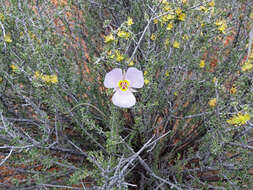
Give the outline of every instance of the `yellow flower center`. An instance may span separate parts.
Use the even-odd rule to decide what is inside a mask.
[[[128,91],[127,90],[129,86],[129,81],[127,80],[120,80],[118,83],[118,85],[120,89],[120,90],[124,91]]]

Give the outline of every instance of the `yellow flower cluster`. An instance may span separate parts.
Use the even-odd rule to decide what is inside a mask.
[[[144,71],[144,84],[147,85],[151,82],[147,79],[148,72],[146,71]]]
[[[156,35],[153,33],[150,38],[152,41],[156,40]]]
[[[227,123],[233,125],[240,126],[246,124],[248,120],[249,122],[250,118],[250,115],[247,113],[244,114],[238,113],[239,114],[235,115],[231,118],[227,120]]]
[[[231,95],[232,94],[235,94],[237,91],[236,87],[232,87],[230,90]]]
[[[160,21],[162,22],[160,23],[165,23],[169,21],[170,20],[174,19],[176,17],[172,14],[168,14],[163,16],[162,16]]]
[[[130,35],[129,33],[125,31],[119,30],[117,34],[119,38],[120,37],[121,38],[128,39]]]
[[[105,41],[104,39],[105,43],[108,43],[114,41],[115,39],[112,33],[108,34],[110,35],[105,36]]]
[[[117,49],[113,55],[112,51],[110,51],[106,54],[108,55],[110,59],[117,59],[115,60],[119,62],[124,60],[125,58],[125,56],[121,54],[122,53],[118,50]],[[129,65],[131,63],[132,64],[130,61]]]
[[[215,5],[215,1],[213,0],[207,4],[211,7],[214,7]]]
[[[175,19],[181,21],[185,21],[186,17],[186,15],[181,8],[178,8],[175,10],[174,11],[166,0],[163,0],[162,3],[163,7],[162,10],[164,13],[162,14],[169,12],[168,14],[161,16],[162,17],[158,20],[159,19],[154,19],[154,24],[157,24],[159,20],[160,21],[162,25],[170,20],[174,20]],[[171,26],[168,26],[168,28],[172,28],[172,24]]]
[[[116,56],[116,61],[120,62],[120,61],[124,60],[125,57],[121,54],[119,50],[116,50],[115,54]]]
[[[218,28],[218,30],[225,34],[225,31],[227,27],[227,24],[225,20],[217,20],[215,23],[215,24]]]
[[[171,23],[170,22],[167,26],[167,30],[171,30],[173,28],[173,24]]]
[[[201,60],[199,66],[200,68],[204,68],[205,66],[205,61],[203,60]]]
[[[177,8],[175,11],[176,17],[177,15],[177,20],[181,21],[185,21],[186,16],[185,12],[184,14],[181,8]]]
[[[0,13],[0,20],[3,22],[5,19],[5,17],[3,13]]]
[[[216,98],[212,98],[211,101],[210,99],[208,103],[210,107],[215,107],[217,103],[217,102]]]
[[[58,79],[57,75],[53,74],[55,75],[44,75],[42,74],[38,71],[37,70],[34,74],[34,78],[42,80],[44,82],[50,84],[48,83],[54,84],[58,83]]]
[[[178,41],[174,41],[173,46],[175,48],[180,48],[180,43]]]
[[[130,61],[128,65],[129,66],[133,66],[135,63],[132,61]]]
[[[14,64],[11,64],[10,67],[11,68],[13,72],[17,72],[18,70],[18,66]]]
[[[248,57],[248,59],[243,65],[241,68],[243,72],[251,71],[253,68],[253,63],[252,65],[253,59],[253,50],[252,48],[251,53]]]
[[[130,35],[130,33],[120,29],[118,29],[117,34],[117,36],[121,38],[128,39]],[[110,33],[110,34],[104,37],[104,42],[107,43],[113,42],[115,39],[115,35],[114,37],[113,33]],[[125,22],[128,27],[129,25],[129,27],[134,24],[133,19],[130,17],[128,17],[126,22]]]
[[[131,26],[133,23],[133,19],[130,17],[128,17],[127,24],[129,26]]]
[[[8,33],[4,35],[4,41],[8,43],[11,43],[12,41],[11,35],[12,34]]]
[[[209,11],[211,7],[212,9],[215,5],[215,4],[214,0],[210,2],[206,5],[208,6],[203,6],[203,5],[199,7],[199,10],[205,12],[205,13]]]

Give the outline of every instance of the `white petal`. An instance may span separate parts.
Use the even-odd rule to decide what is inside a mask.
[[[121,80],[122,80],[123,76],[122,74],[122,70],[118,68],[116,68],[114,69],[105,75],[104,86],[107,88],[113,88],[117,87],[118,82]]]
[[[128,90],[124,92],[119,90],[118,89],[114,95],[113,94],[112,100],[113,104],[119,107],[124,108],[129,108],[133,106],[134,104],[135,106],[136,101],[135,97],[132,92],[131,92]]]
[[[130,69],[129,67],[126,73],[126,80],[129,80],[130,84],[130,87],[137,88],[142,88],[144,84],[144,81],[143,72],[139,70],[134,67],[130,67]]]

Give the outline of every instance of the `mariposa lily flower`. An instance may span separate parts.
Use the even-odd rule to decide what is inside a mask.
[[[132,92],[136,92],[137,91],[133,89],[136,88],[142,88],[144,84],[144,81],[143,72],[139,70],[134,67],[129,67],[131,68],[128,68],[127,72],[123,71],[119,68],[116,68],[106,74],[104,82],[104,86],[107,88],[114,88],[115,93],[114,94],[112,98],[112,100],[113,104],[119,107],[125,108],[129,108],[136,104],[136,99]]]

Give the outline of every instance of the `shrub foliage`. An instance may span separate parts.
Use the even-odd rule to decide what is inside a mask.
[[[253,189],[252,177],[253,123],[253,74],[253,32],[252,25],[253,21],[252,2],[248,0],[202,0],[128,0],[118,1],[106,0],[88,1],[74,0],[1,0],[0,9],[0,187],[7,189],[143,189]],[[130,109],[118,108],[110,102],[114,91],[103,86],[104,76],[114,68],[125,69],[135,67],[144,72],[145,86],[134,94],[138,102]]]

